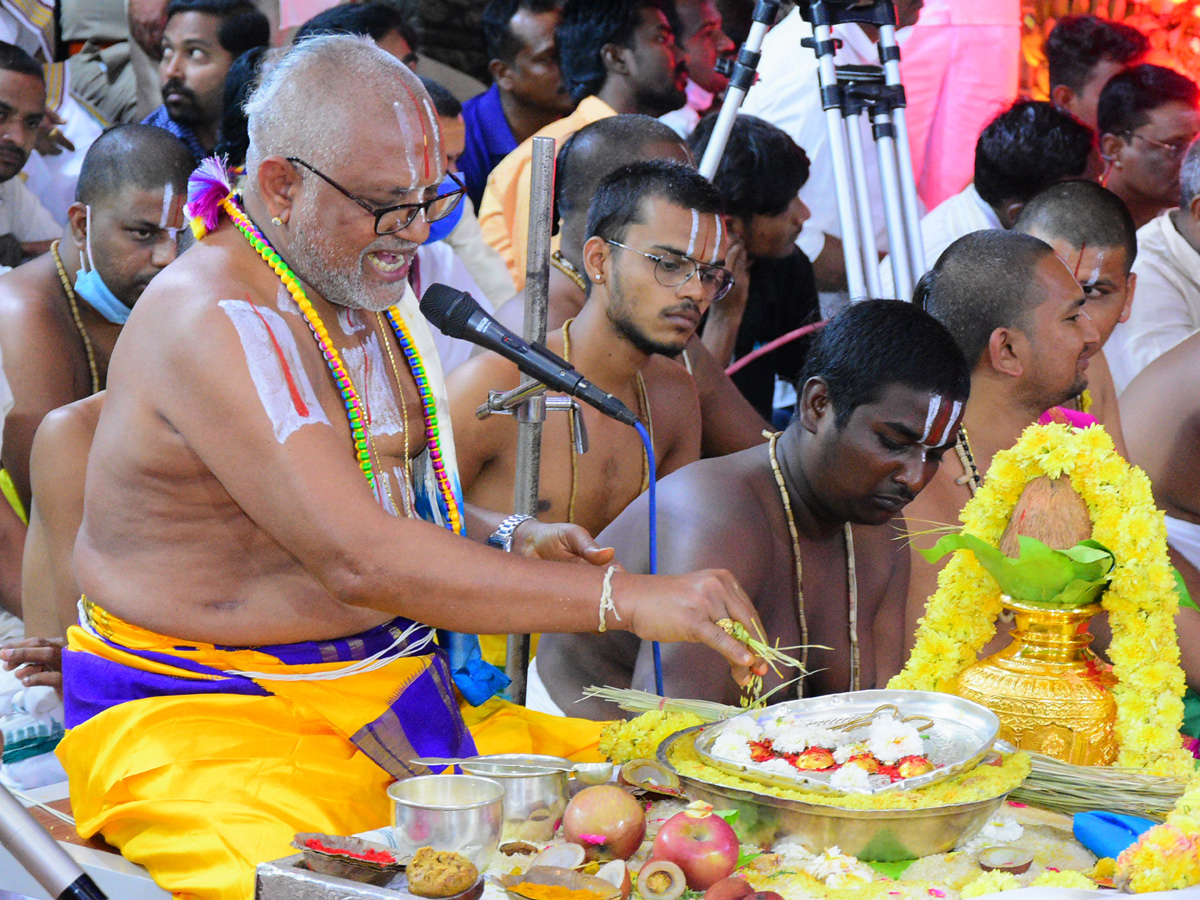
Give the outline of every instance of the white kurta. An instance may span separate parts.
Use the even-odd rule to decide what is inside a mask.
[[[1176,229],[1171,217],[1187,213],[1173,209],[1157,217],[1137,231],[1138,254],[1132,269],[1138,280],[1129,320],[1117,326],[1105,349],[1117,390],[1122,392],[1138,373],[1155,359],[1200,329],[1200,255]]]

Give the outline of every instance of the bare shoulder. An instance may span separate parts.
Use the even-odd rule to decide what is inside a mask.
[[[47,449],[68,447],[84,442],[89,444],[103,407],[105,392],[101,391],[84,399],[62,406],[47,413],[38,428],[33,445],[35,456],[41,446]]]
[[[1120,396],[1121,416],[1128,421],[1127,428],[1132,438],[1137,431],[1157,429],[1171,422],[1185,421],[1200,422],[1200,380],[1194,376],[1200,369],[1200,335],[1193,335],[1154,360],[1134,378]]]
[[[517,334],[523,334],[525,294],[523,290],[503,303],[495,310],[494,317],[500,324]]]
[[[763,465],[764,449],[755,448],[726,456],[704,459],[688,464],[661,480],[657,486],[657,499],[660,516],[669,517],[673,523],[680,543],[699,542],[712,543],[717,553],[740,563],[736,568],[754,566],[758,558],[770,545],[773,521],[783,522],[776,489],[770,470]],[[708,564],[731,568],[731,563],[714,560]]]
[[[958,459],[947,454],[935,475],[918,495],[904,510],[905,523],[913,545],[925,548],[933,545],[938,540],[939,534],[924,534],[930,530],[944,526],[958,527],[959,514],[967,498],[964,487],[955,480],[961,473],[961,465]]]
[[[458,403],[463,397],[472,402],[484,402],[488,390],[505,390],[517,387],[520,382],[520,372],[514,364],[500,355],[490,351],[484,351],[472,357],[454,369],[447,377],[447,387],[452,403]]]
[[[33,260],[0,276],[0,332],[4,337],[5,350],[36,350],[50,341],[57,345],[72,327],[66,306],[51,293],[56,275],[53,262],[48,255]]]

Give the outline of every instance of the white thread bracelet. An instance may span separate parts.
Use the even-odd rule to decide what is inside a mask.
[[[604,633],[607,629],[606,616],[610,611],[618,623],[621,619],[616,609],[612,596],[612,576],[617,570],[618,566],[610,566],[604,577],[599,607],[599,632]]]

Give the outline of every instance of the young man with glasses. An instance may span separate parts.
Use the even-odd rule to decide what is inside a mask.
[[[581,311],[548,336],[547,347],[636,412],[653,436],[659,478],[699,458],[701,419],[695,384],[687,370],[667,358],[678,354],[693,335],[710,304],[719,303],[732,286],[732,274],[723,267],[728,241],[719,194],[693,169],[673,162],[651,161],[627,165],[605,178],[591,203],[583,254],[584,276],[588,281],[587,299]],[[590,450],[580,454],[574,446],[572,418],[563,414],[549,414],[543,433],[540,483],[543,521],[574,522],[597,534],[647,487],[647,463],[637,432],[584,406],[581,412]],[[516,462],[516,419],[494,415],[481,421],[473,414],[491,390],[516,388],[522,377],[511,362],[487,352],[454,371],[448,382],[464,494],[469,502],[502,508],[513,496]]]
[[[1187,148],[1200,130],[1200,91],[1190,78],[1161,66],[1142,64],[1115,75],[1104,87],[1097,105],[1101,155],[1107,166],[1102,183],[1124,201],[1139,229],[1161,213],[1179,203],[1181,161]]]

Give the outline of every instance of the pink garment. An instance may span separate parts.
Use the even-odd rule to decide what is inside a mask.
[[[975,141],[986,124],[1018,97],[1021,25],[1019,0],[927,0],[918,22],[901,45],[901,69],[908,102],[906,115],[918,192],[929,210],[961,190],[973,180]]]
[[[280,0],[280,28],[284,30],[300,26],[316,15],[336,5],[339,0]]]
[[[1038,420],[1038,424],[1066,424],[1080,430],[1100,424],[1099,420],[1089,414],[1064,407],[1056,406],[1045,412]]]

